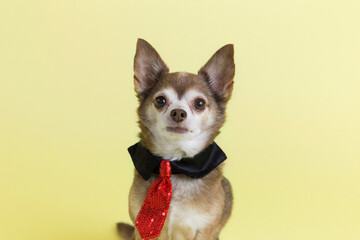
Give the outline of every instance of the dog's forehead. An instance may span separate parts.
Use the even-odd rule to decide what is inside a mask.
[[[157,92],[162,90],[165,89],[173,89],[176,93],[179,99],[192,92],[199,92],[203,94],[207,97],[210,97],[211,93],[210,89],[208,85],[203,78],[197,75],[189,73],[183,72],[179,72],[177,73],[170,73],[165,75],[159,82],[157,88]]]

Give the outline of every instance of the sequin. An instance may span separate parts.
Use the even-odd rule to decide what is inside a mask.
[[[166,219],[170,204],[172,192],[172,184],[170,180],[171,174],[171,166],[169,161],[163,160],[160,165],[160,177],[153,182],[150,187],[148,191],[145,199],[136,219],[135,225],[142,239],[147,240],[153,239],[159,237],[160,235]]]

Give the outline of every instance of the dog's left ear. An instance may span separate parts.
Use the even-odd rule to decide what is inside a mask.
[[[203,77],[207,81],[208,81],[215,94],[225,101],[230,99],[233,87],[233,80],[235,72],[234,55],[234,48],[232,44],[224,46],[218,50],[202,68],[198,72],[199,75]]]
[[[138,39],[137,44],[136,52],[134,60],[134,76],[135,90],[139,96],[143,93],[149,90],[154,86],[156,82],[164,73],[168,73],[169,69],[155,49],[146,41],[142,39]]]

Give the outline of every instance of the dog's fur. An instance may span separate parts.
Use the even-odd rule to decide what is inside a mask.
[[[225,112],[226,104],[231,96],[235,70],[233,45],[227,45],[218,50],[211,58],[199,71],[197,75],[183,72],[169,73],[169,69],[154,48],[144,40],[138,39],[134,62],[134,71],[135,89],[140,105],[138,109],[140,131],[140,143],[153,154],[172,161],[178,160],[185,157],[192,157],[208,146],[218,134],[225,120]],[[179,174],[172,175],[173,192],[169,212],[159,240],[217,240],[220,232],[230,215],[232,206],[232,193],[230,183],[222,174],[223,163],[203,178],[195,179]],[[135,174],[129,197],[129,211],[131,219],[134,222],[145,198],[148,188],[157,176],[153,175],[149,180],[145,181],[135,170]],[[118,231],[124,239],[142,240],[135,228],[123,223],[118,223]],[[199,99],[203,101],[204,108],[195,106]],[[157,105],[158,97],[165,99],[166,103]],[[182,114],[179,120],[179,112],[175,112],[181,110]]]

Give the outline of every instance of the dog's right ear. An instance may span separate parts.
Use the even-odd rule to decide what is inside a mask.
[[[170,72],[167,66],[153,47],[146,41],[142,39],[138,39],[137,44],[136,52],[134,60],[134,76],[135,90],[139,96],[140,95],[149,90],[154,86],[156,82],[164,73]]]

